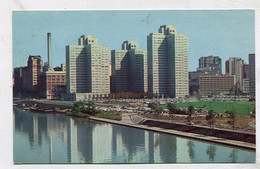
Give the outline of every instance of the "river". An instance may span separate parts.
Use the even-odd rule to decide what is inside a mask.
[[[256,154],[254,150],[245,149],[208,142],[180,137],[162,133],[154,132],[128,127],[78,118],[73,118],[60,114],[50,114],[34,113],[14,107],[13,113],[13,145],[13,158],[15,164],[47,164],[52,163],[56,164],[61,163],[65,164],[70,163],[113,163],[111,164],[132,163],[207,163],[211,162],[215,163],[230,162],[235,163],[239,162],[248,163],[255,162],[256,158]]]

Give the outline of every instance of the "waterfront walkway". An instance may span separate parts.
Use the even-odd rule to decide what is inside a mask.
[[[134,113],[123,113],[122,116],[122,120],[120,121],[113,120],[101,118],[93,117],[90,118],[93,120],[94,120],[116,124],[131,127],[147,130],[151,131],[164,133],[169,134],[186,137],[208,141],[218,143],[235,146],[244,148],[248,148],[254,150],[256,149],[256,145],[255,144],[239,141],[220,138],[193,133],[179,131],[171,129],[165,129],[157,127],[153,127],[140,124],[139,123],[144,120],[142,117]]]

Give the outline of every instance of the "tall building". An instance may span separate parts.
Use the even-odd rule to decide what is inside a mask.
[[[110,86],[109,65],[110,51],[109,47],[106,47],[99,45],[97,39],[92,35],[82,35],[79,39],[79,45],[70,45],[66,46],[66,72],[67,78],[66,76],[67,81],[66,88],[68,94],[74,94],[74,100],[91,99],[94,95],[97,96],[102,95],[106,95],[110,93]]]
[[[243,92],[244,94],[248,94],[249,92],[249,64],[244,64],[243,67]]]
[[[122,50],[113,50],[111,51],[112,73],[112,79],[111,83],[112,87],[112,92],[143,92],[141,93],[147,92],[148,88],[147,69],[147,56],[146,51],[142,50],[138,48],[138,44],[134,41],[124,41],[122,45]]]
[[[234,91],[234,75],[206,75],[204,76],[200,76],[199,79],[199,90],[201,94],[205,95],[209,95],[228,94],[232,94]]]
[[[189,94],[188,77],[188,37],[182,34],[178,34],[175,26],[171,25],[164,25],[160,27],[158,33],[150,33],[147,37],[147,44],[148,66],[148,91],[158,96],[162,96],[177,97],[183,97]]]
[[[39,87],[39,76],[43,69],[43,66],[41,56],[38,55],[34,56],[30,55],[28,58],[27,65],[28,66],[23,69],[23,89],[24,89],[29,92],[34,92],[38,91]]]
[[[249,93],[251,96],[252,97],[256,98],[255,97],[255,54],[249,54]]]
[[[243,91],[243,82],[244,74],[243,70],[244,66],[244,62],[241,58],[237,57],[230,57],[229,60],[227,60],[225,64],[226,68],[226,74],[231,75],[235,75],[235,80],[234,82],[236,86],[236,89],[241,92]]]
[[[19,92],[21,94],[23,90],[23,72],[25,68],[26,67],[16,67],[18,68],[14,68],[13,73],[13,92],[14,96],[17,96]]]
[[[197,68],[197,71],[208,72],[211,74],[222,74],[222,61],[220,57],[211,55],[211,56],[204,57],[200,57],[199,62],[199,68]]]

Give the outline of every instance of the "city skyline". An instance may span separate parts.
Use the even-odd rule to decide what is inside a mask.
[[[147,50],[147,44],[146,39],[150,32],[157,32],[159,25],[170,24],[175,25],[179,33],[184,34],[189,37],[189,71],[194,71],[198,66],[197,62],[199,58],[203,56],[216,55],[222,58],[222,65],[230,57],[240,57],[248,64],[248,53],[255,53],[254,44],[254,10],[172,10],[154,11],[146,10],[144,11],[58,11],[53,12],[45,11],[31,11],[29,12],[17,11],[13,13],[13,67],[25,66],[28,55],[40,55],[45,63],[47,60],[47,54],[46,33],[51,31],[53,44],[52,51],[53,55],[52,59],[53,67],[65,62],[65,46],[71,44],[77,44],[76,38],[83,34],[90,34],[95,35],[101,45],[110,47],[110,50],[119,49],[122,41],[131,40],[135,40],[139,45],[140,49]],[[87,15],[86,20],[81,21],[83,13]]]

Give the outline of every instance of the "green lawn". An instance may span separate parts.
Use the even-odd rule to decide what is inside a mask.
[[[48,100],[48,102],[60,104],[64,104],[73,105],[74,101],[68,101],[54,100]]]
[[[176,104],[176,107],[179,108],[187,108],[191,105],[193,105],[195,109],[196,108],[200,108],[204,106],[206,106],[202,109],[209,110],[213,109],[212,110],[218,113],[222,113],[226,111],[226,110],[230,110],[235,112],[240,115],[249,115],[249,112],[252,112],[254,108],[255,104],[255,102],[229,102],[211,101],[201,101],[199,102],[185,102]],[[167,105],[162,105],[163,108],[167,108]]]
[[[120,113],[116,112],[106,112],[102,111],[96,115],[94,116],[108,119],[117,120],[119,121],[122,120],[122,115],[121,117]]]

